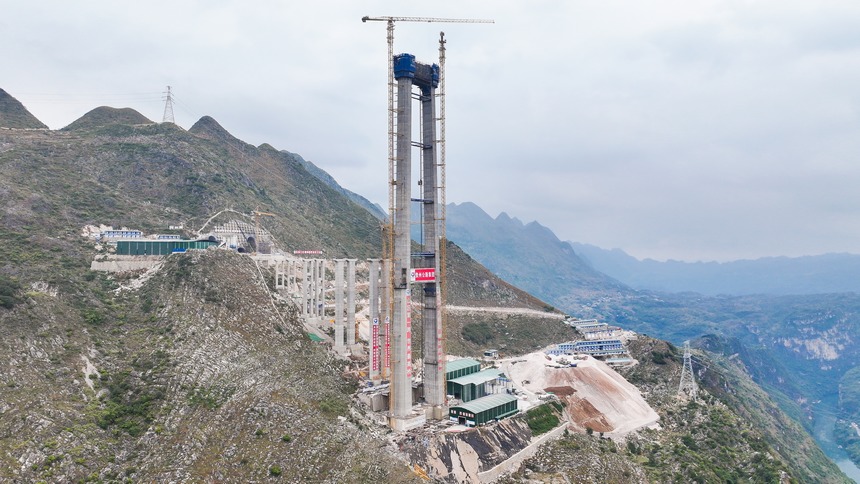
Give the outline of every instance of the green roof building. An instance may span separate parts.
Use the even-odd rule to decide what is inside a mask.
[[[445,368],[446,372],[445,379],[447,381],[474,373],[479,372],[481,368],[480,362],[470,358],[461,359],[447,362]]]
[[[504,376],[501,370],[497,368],[491,368],[447,381],[447,394],[466,402],[480,398],[494,392],[486,387],[488,383],[495,382]]]
[[[463,425],[472,426],[481,425],[491,421],[498,420],[517,413],[518,411],[518,402],[516,396],[504,393],[485,396],[457,406],[453,406],[449,408],[449,419]]]
[[[136,240],[120,240],[116,242],[116,254],[121,255],[153,255],[157,256],[166,255],[173,253],[196,249],[205,249],[211,246],[217,246],[219,242],[207,240],[171,240],[140,239]]]

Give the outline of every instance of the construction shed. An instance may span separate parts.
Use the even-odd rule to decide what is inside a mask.
[[[498,420],[517,413],[518,411],[518,402],[516,397],[507,393],[490,395],[456,406],[449,407],[449,419],[463,425],[472,426],[481,425],[491,421]]]
[[[469,358],[465,358],[452,361],[446,362],[445,371],[446,369],[445,379],[447,381],[474,373],[480,372],[480,363],[476,360]]]
[[[213,245],[217,246],[219,242],[208,240],[164,240],[140,239],[138,240],[120,240],[116,242],[116,254],[121,255],[167,255],[177,252],[183,252],[194,249],[205,249]]]
[[[447,381],[447,394],[466,402],[477,399],[489,394],[495,393],[496,387],[503,385],[507,382],[501,370],[497,368],[492,368]]]

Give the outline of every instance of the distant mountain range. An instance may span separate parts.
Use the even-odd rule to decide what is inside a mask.
[[[839,412],[840,379],[844,388],[858,386],[853,378],[842,379],[860,360],[860,296],[857,278],[858,256],[843,254],[798,258],[772,258],[723,264],[687,264],[679,262],[638,261],[619,250],[608,251],[591,246],[560,241],[549,229],[536,222],[526,224],[503,213],[494,219],[472,202],[447,206],[448,237],[490,270],[574,317],[593,317],[677,343],[696,339],[700,345],[744,361],[750,375],[804,425],[811,426],[815,418]],[[842,429],[860,418],[848,408],[842,408]],[[839,442],[847,448],[853,443],[843,437]]]
[[[662,262],[651,259],[639,260],[618,249],[607,250],[588,244],[571,242],[572,249],[596,269],[636,289],[646,289],[670,292],[684,292],[689,291],[707,295],[729,294],[734,295],[765,294],[779,295],[860,292],[860,255],[841,253],[791,258],[787,257],[769,257],[752,260],[741,260],[721,263],[715,262],[701,262],[691,263],[672,260]]]
[[[507,281],[534,294],[542,294],[542,299],[549,301],[564,301],[572,292],[583,291],[590,293],[611,292],[626,289],[623,284],[597,270],[577,255],[570,243],[559,240],[552,231],[536,222],[526,224],[503,213],[493,219],[475,203],[448,204],[446,218],[448,237],[486,267]]]
[[[842,253],[799,257],[774,257],[726,262],[701,262],[691,263],[672,260],[662,262],[651,259],[639,260],[620,249],[605,249],[585,243],[562,241],[549,229],[536,221],[525,223],[503,212],[494,219],[473,203],[450,204],[447,209],[447,236],[500,276],[517,285],[532,290],[538,286],[544,297],[559,296],[571,286],[562,287],[559,283],[569,282],[582,289],[618,289],[621,285],[634,289],[677,293],[692,292],[710,296],[725,295],[798,295],[860,292],[860,255]],[[540,267],[541,275],[529,273],[535,267]]]

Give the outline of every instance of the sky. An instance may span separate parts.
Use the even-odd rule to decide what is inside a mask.
[[[0,0],[0,85],[52,129],[60,129],[97,106],[132,107],[154,121],[162,121],[166,85],[172,88],[176,123],[188,130],[199,117],[210,115],[235,136],[255,146],[264,143],[299,154],[329,172],[343,186],[387,208],[386,35],[384,22],[360,22],[363,15],[493,19],[495,24],[396,23],[394,51],[414,53],[424,63],[437,62],[439,31],[446,36],[446,143],[447,201],[476,203],[493,217],[503,212],[526,223],[537,220],[563,239],[623,250],[638,258],[715,261],[860,251],[860,3],[855,0],[762,0],[440,1],[429,3],[366,0],[309,2],[214,0],[120,2],[115,0],[47,1]]]

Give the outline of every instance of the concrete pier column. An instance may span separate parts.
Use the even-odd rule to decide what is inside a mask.
[[[380,313],[380,327],[381,361],[382,365],[381,370],[383,379],[389,379],[391,371],[391,315],[392,311],[391,288],[391,262],[388,258],[382,261],[381,286],[380,290],[381,294]]]
[[[356,344],[356,333],[357,331],[355,315],[355,298],[356,286],[355,282],[356,259],[347,259],[347,283],[346,292],[347,296],[346,303],[346,341],[347,345],[352,345]]]
[[[311,267],[310,260],[304,259],[302,261],[302,271],[303,275],[302,286],[302,315],[306,318],[310,316],[310,296],[312,288]]]
[[[380,335],[381,320],[380,322],[379,293],[380,259],[369,259],[369,327],[368,353],[369,355],[369,378],[373,381],[378,384],[380,380],[381,370]]]
[[[279,260],[274,262],[275,270],[275,289],[281,289],[285,287],[284,283],[285,277],[284,269],[285,265],[285,261]]]
[[[309,317],[315,321],[318,315],[317,306],[317,301],[318,293],[317,289],[318,275],[318,265],[316,259],[312,259],[309,261],[310,269],[310,276],[309,309]]]
[[[290,259],[288,262],[288,292],[294,294],[298,293],[297,275],[297,271],[298,261],[295,259]]]
[[[318,303],[317,310],[319,321],[323,321],[325,317],[325,277],[326,259],[319,259],[318,262],[319,267],[317,285],[317,297]]]
[[[335,302],[334,328],[335,330],[335,347],[342,348],[345,342],[344,335],[344,259],[337,259],[335,262],[335,288],[334,286]]]
[[[439,187],[437,173],[436,124],[435,100],[436,87],[432,82],[421,86],[422,146],[422,229],[423,234],[421,268],[434,268],[437,278],[440,274],[439,261],[439,241],[438,237],[440,218],[438,200]],[[436,280],[423,283],[422,333],[423,379],[424,396],[425,402],[435,407],[444,406],[446,393],[444,377],[444,362],[441,312],[438,307],[441,299],[438,293]],[[434,418],[441,418],[441,411],[435,411]]]

